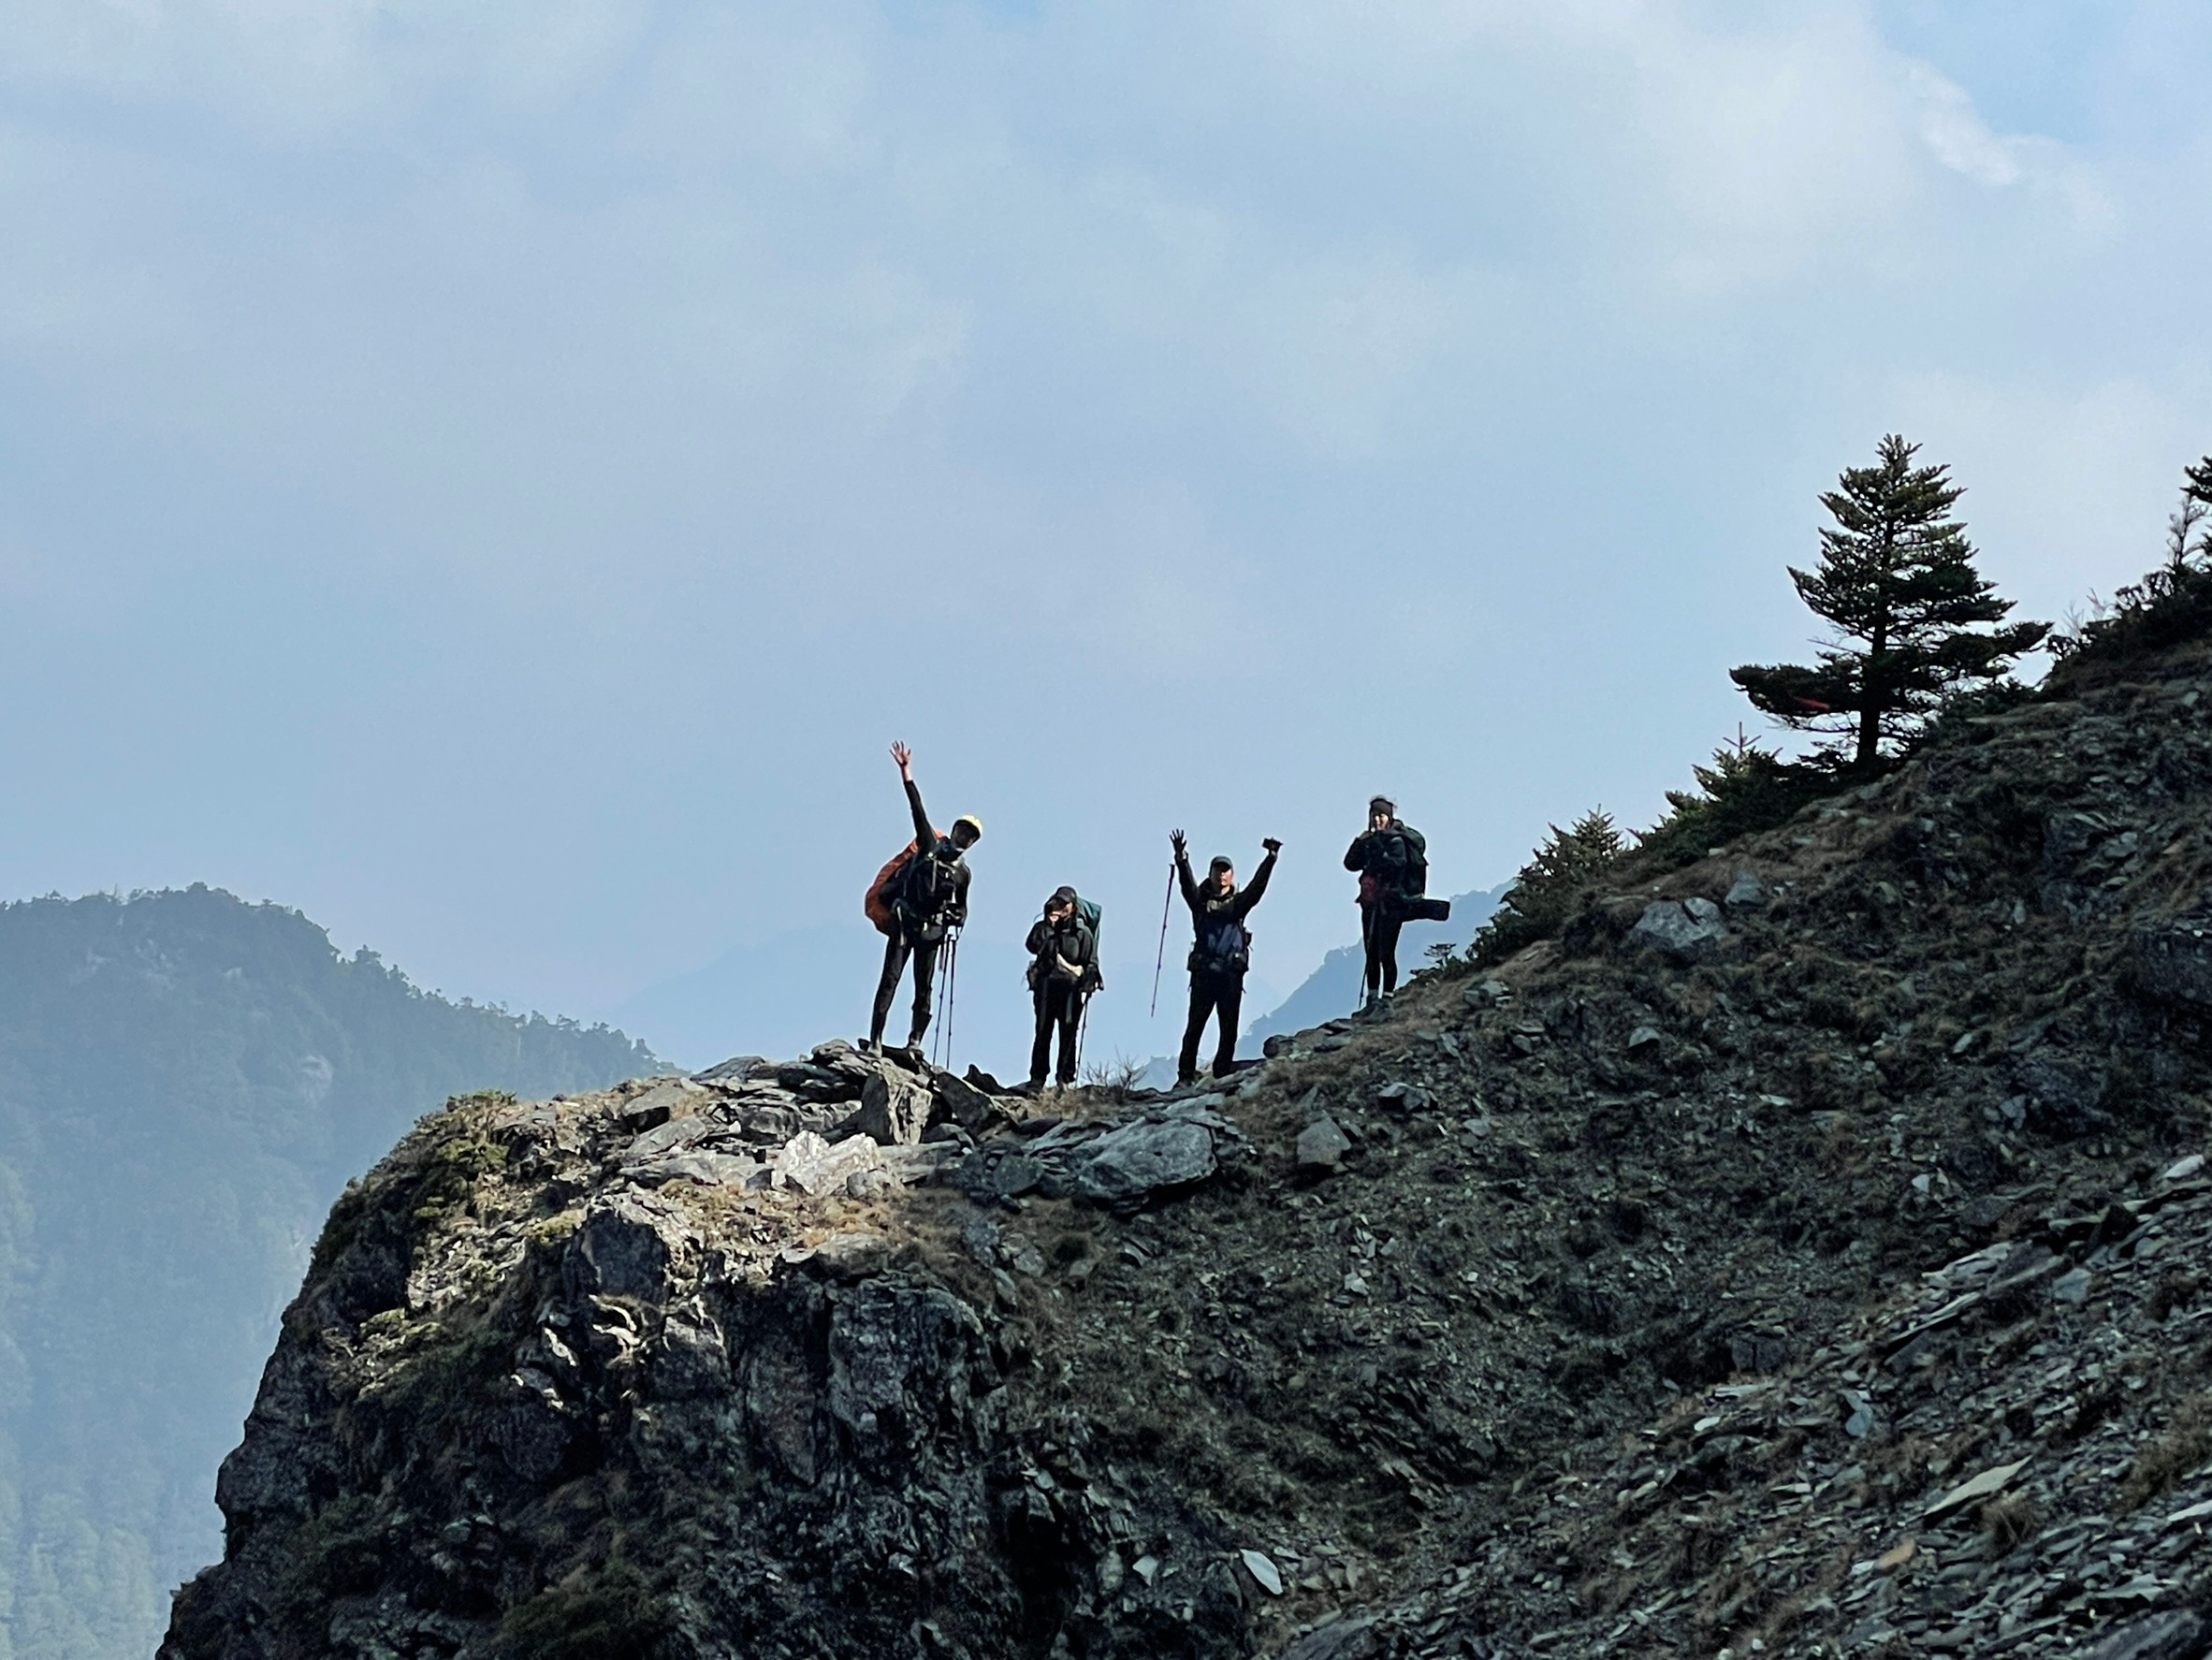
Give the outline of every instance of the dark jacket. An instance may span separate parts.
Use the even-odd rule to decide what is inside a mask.
[[[1085,991],[1091,990],[1097,978],[1096,943],[1090,929],[1074,913],[1058,925],[1041,917],[1031,926],[1025,944],[1032,959],[1028,971],[1028,983],[1033,991],[1040,991],[1049,983],[1073,984]]]
[[[947,931],[965,925],[970,869],[949,836],[939,837],[931,824],[917,785],[910,779],[904,783],[915,826],[916,853],[909,860],[894,908],[902,928],[910,937],[926,939],[941,939]]]
[[[1195,941],[1186,965],[1193,973],[1215,977],[1241,976],[1248,968],[1250,936],[1244,920],[1264,895],[1277,857],[1272,852],[1266,854],[1248,885],[1218,896],[1209,881],[1202,886],[1194,879],[1186,854],[1177,854],[1176,867],[1181,892],[1193,915]]]
[[[1353,840],[1344,861],[1346,868],[1361,874],[1360,903],[1365,905],[1401,906],[1406,898],[1418,896],[1425,888],[1425,837],[1410,826],[1394,821],[1387,829],[1365,831]]]

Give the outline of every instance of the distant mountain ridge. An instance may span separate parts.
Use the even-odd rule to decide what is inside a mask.
[[[296,1289],[315,1228],[339,1191],[416,1118],[459,1091],[498,1088],[533,1097],[599,1086],[660,1068],[652,1053],[616,1031],[452,1001],[419,989],[369,951],[342,958],[322,929],[297,911],[196,886],[182,892],[38,899],[0,906],[0,1658],[20,1660],[142,1660],[159,1640],[168,1589],[221,1550],[212,1477],[247,1408],[282,1306]]]
[[[1329,951],[1320,965],[1278,1007],[1250,1023],[1244,1037],[1253,1047],[1272,1034],[1300,1031],[1354,1012],[1361,997],[1364,954],[1361,944],[1356,943]],[[1444,941],[1462,948],[1499,907],[1511,882],[1451,897],[1452,918],[1443,923],[1409,922],[1402,932],[1398,954],[1402,977],[1425,965],[1430,946]]]

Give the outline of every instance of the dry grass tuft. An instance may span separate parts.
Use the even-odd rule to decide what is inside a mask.
[[[2007,1555],[2038,1529],[2043,1520],[2040,1508],[2032,1498],[2023,1493],[2002,1495],[1984,1506],[1978,1514],[1987,1538],[1989,1558],[1996,1560]]]
[[[2182,1404],[2164,1431],[2140,1451],[2120,1485],[2116,1514],[2126,1515],[2166,1492],[2212,1457],[2212,1396],[2201,1393]]]

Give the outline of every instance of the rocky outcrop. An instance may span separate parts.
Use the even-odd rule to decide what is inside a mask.
[[[820,1223],[907,1185],[1001,1168],[1000,1149],[973,1154],[959,1120],[1006,1119],[1016,1102],[830,1044],[798,1064],[750,1066],[553,1103],[458,1102],[419,1128],[335,1213],[218,1495],[230,1525],[227,1560],[181,1594],[167,1654],[192,1655],[702,1653],[1012,1653],[1072,1635],[1099,1655],[1236,1647],[1243,1597],[1209,1523],[1158,1482],[1082,1483],[1088,1441],[1078,1420],[1049,1435],[1009,1420],[1009,1381],[1026,1359],[1010,1353],[990,1296],[966,1296],[918,1246],[878,1230],[822,1232]],[[1126,1214],[1214,1177],[1233,1128],[1198,1102],[1161,1111],[1028,1126],[1027,1155],[1069,1192]],[[1044,1260],[1016,1237],[1003,1255],[1018,1273],[1042,1274]],[[994,1235],[985,1292],[1009,1279]]]
[[[1457,968],[1417,976],[1388,1014],[1271,1037],[1267,1062],[1201,1093],[1072,1091],[1035,1102],[839,1046],[549,1103],[463,1102],[424,1124],[335,1210],[223,1486],[226,1558],[181,1593],[166,1655],[193,1656],[1229,1656],[1340,1660],[1544,1655],[2199,1655],[2212,1579],[2212,1014],[2189,994],[2194,909],[2212,882],[2212,741],[2192,714],[2207,662],[2184,652],[2147,677],[1972,723],[1894,775],[1629,893],[1478,980]]]

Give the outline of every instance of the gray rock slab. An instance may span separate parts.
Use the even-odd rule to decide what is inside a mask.
[[[617,1115],[624,1124],[641,1130],[656,1127],[677,1117],[688,1115],[712,1098],[711,1092],[685,1078],[674,1078],[660,1083],[623,1103],[617,1110]]]
[[[1660,900],[1650,903],[1628,935],[1631,942],[1658,950],[1680,962],[1700,962],[1718,954],[1734,938],[1719,919],[1718,908],[1710,900],[1695,899],[1685,902]]]
[[[1157,1191],[1189,1186],[1212,1176],[1217,1166],[1213,1134],[1202,1126],[1186,1121],[1157,1123],[1140,1121],[1119,1127],[1099,1137],[1070,1171],[1072,1190],[1082,1197],[1112,1206],[1136,1206]]]
[[[918,1143],[930,1121],[937,1097],[926,1085],[903,1073],[888,1070],[871,1072],[863,1088],[860,1109],[847,1126],[851,1131],[868,1136],[882,1145],[906,1145]]]
[[[692,1075],[695,1081],[733,1083],[745,1081],[755,1070],[766,1067],[770,1064],[765,1057],[752,1055],[740,1055],[729,1058]]]
[[[912,1186],[921,1183],[960,1161],[965,1156],[965,1151],[957,1143],[946,1141],[897,1145],[882,1149],[882,1170],[898,1184]]]
[[[1335,1171],[1350,1149],[1351,1142],[1332,1117],[1324,1116],[1304,1127],[1296,1141],[1296,1169],[1301,1174],[1320,1175]]]
[[[1280,1570],[1271,1557],[1258,1549],[1246,1548],[1240,1551],[1241,1562],[1257,1584],[1270,1595],[1282,1595],[1284,1589],[1284,1582]]]
[[[1768,898],[1766,887],[1754,871],[1743,869],[1738,872],[1723,897],[1723,905],[1731,910],[1757,909],[1764,906]]]
[[[882,1149],[870,1136],[856,1134],[833,1144],[811,1131],[798,1133],[779,1151],[771,1166],[777,1183],[814,1196],[843,1186],[846,1178],[855,1171],[876,1168],[883,1162]]]
[[[2024,1459],[1985,1470],[1955,1488],[1928,1510],[1924,1520],[1930,1522],[2001,1493],[2030,1461]]]
[[[939,1072],[934,1078],[932,1086],[936,1104],[935,1118],[955,1124],[971,1132],[979,1132],[990,1124],[999,1110],[993,1097],[975,1085],[950,1072]]]
[[[1376,1105],[1383,1110],[1401,1116],[1427,1111],[1433,1101],[1430,1092],[1419,1085],[1398,1081],[1384,1084],[1376,1093]]]
[[[2204,1653],[2207,1637],[2212,1635],[2202,1616],[2190,1609],[2174,1609],[2134,1620],[2112,1632],[2088,1652],[2088,1660],[2194,1660]]]
[[[634,1166],[627,1171],[632,1180],[645,1186],[658,1186],[678,1178],[707,1187],[745,1187],[764,1167],[757,1159],[733,1154],[686,1149]]]
[[[1026,1153],[1016,1153],[991,1146],[968,1155],[956,1164],[956,1184],[980,1204],[1021,1197],[1039,1188],[1047,1175],[1045,1161]]]
[[[679,1150],[724,1128],[714,1119],[702,1114],[694,1114],[684,1118],[672,1119],[644,1132],[634,1139],[623,1153],[621,1161],[625,1166],[645,1164]]]

